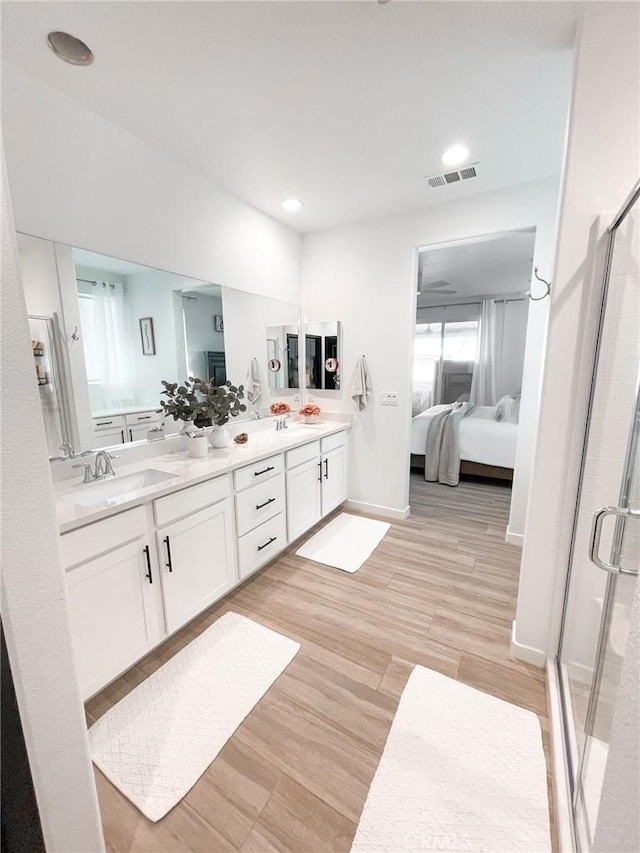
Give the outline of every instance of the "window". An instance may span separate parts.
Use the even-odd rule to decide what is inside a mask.
[[[437,404],[454,402],[460,398],[467,399],[470,392],[474,366],[478,352],[479,320],[450,321],[417,324],[414,342],[413,384],[415,408],[423,410]]]

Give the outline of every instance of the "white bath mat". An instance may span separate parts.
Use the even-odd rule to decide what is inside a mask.
[[[379,766],[376,771],[352,846],[352,853],[377,853],[381,851],[461,851],[472,853],[544,853],[551,850],[545,760],[539,721],[534,714],[417,665],[402,695]]]
[[[238,726],[297,653],[299,644],[236,613],[227,613],[100,718],[88,731],[92,759],[109,780],[152,821],[157,821],[181,800],[211,763]]]
[[[295,552],[299,556],[352,573],[358,570],[372,553],[390,528],[388,523],[364,517],[341,513],[307,541]]]

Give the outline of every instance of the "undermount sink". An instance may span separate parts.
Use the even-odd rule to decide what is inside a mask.
[[[121,500],[130,494],[175,478],[175,475],[153,469],[147,469],[139,472],[121,477],[117,475],[112,479],[84,485],[73,492],[63,495],[65,499],[73,503],[86,506],[108,502],[114,500]]]

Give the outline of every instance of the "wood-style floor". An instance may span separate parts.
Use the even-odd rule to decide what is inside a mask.
[[[239,612],[300,642],[300,652],[241,725],[189,794],[160,823],[151,823],[96,770],[96,775],[107,848],[111,851],[195,851],[199,853],[295,851],[306,853],[348,851],[404,685],[414,664],[420,664],[535,712],[541,720],[548,757],[548,725],[543,672],[510,658],[510,629],[515,610],[520,550],[504,542],[510,496],[509,486],[463,481],[457,489],[428,483],[412,472],[411,517],[395,523],[367,563],[353,575],[298,558],[291,549],[165,643],[86,705],[90,723],[227,611]]]

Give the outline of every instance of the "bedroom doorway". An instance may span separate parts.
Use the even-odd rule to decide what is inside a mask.
[[[464,484],[467,496],[463,502],[468,513],[477,506],[479,513],[497,499],[508,516],[518,439],[527,328],[530,302],[528,295],[532,273],[536,229],[523,229],[425,247],[419,251],[413,361],[413,391],[411,421],[411,504],[431,499],[457,503],[451,496],[444,498],[447,490]],[[502,524],[502,513],[494,524]]]

